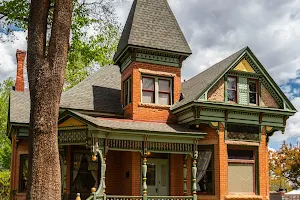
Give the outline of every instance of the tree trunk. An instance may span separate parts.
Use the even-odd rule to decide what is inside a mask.
[[[72,11],[72,0],[55,0],[53,20],[48,48],[46,44],[47,36],[47,20],[49,16],[50,0],[31,0],[28,29],[28,47],[27,62],[29,86],[31,102],[29,142],[29,177],[27,189],[26,199],[35,200],[47,199],[48,200],[56,200],[61,199],[61,178],[59,157],[57,125],[59,112],[59,104],[63,86],[70,32]]]

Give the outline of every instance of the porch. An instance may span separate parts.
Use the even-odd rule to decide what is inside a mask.
[[[172,132],[168,132],[143,130],[139,131],[133,130],[105,130],[101,127],[86,125],[86,117],[84,121],[79,115],[73,116],[69,120],[77,120],[77,126],[59,126],[59,144],[61,149],[63,193],[65,199],[70,199],[137,200],[188,200],[197,199],[197,187],[196,180],[198,151],[197,147],[199,140],[203,138],[206,133],[201,133],[185,128],[178,130],[179,126],[176,126],[176,131]],[[77,180],[90,180],[89,183],[84,185],[85,189],[83,193],[80,190],[82,182]],[[90,187],[88,195],[86,187]],[[86,165],[85,172],[82,168]],[[65,120],[62,124],[68,124]]]

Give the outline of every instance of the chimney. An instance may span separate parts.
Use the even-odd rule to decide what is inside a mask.
[[[24,64],[26,53],[26,51],[24,51],[17,49],[16,55],[17,63],[17,72],[15,86],[15,91],[24,91]]]

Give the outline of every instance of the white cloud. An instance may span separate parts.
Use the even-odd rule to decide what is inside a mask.
[[[15,78],[16,74],[16,50],[18,49],[23,50],[27,50],[27,43],[26,38],[27,32],[23,32],[19,31],[18,32],[14,32],[12,36],[7,36],[2,33],[0,33],[0,34],[5,42],[0,43],[0,56],[1,54],[0,63],[0,82],[10,76],[14,78]]]

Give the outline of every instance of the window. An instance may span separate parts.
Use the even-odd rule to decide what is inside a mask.
[[[200,194],[214,194],[214,190],[213,165],[213,147],[211,146],[198,146],[198,150],[197,169],[196,179],[197,183],[197,193]]]
[[[242,193],[245,194],[256,194],[256,180],[255,176],[256,172],[255,161],[255,149],[228,149],[228,192],[232,194]]]
[[[20,166],[19,171],[20,169],[19,174],[20,172],[19,177],[19,192],[21,193],[25,193],[26,191],[28,179],[28,156],[27,154],[23,154],[21,155],[20,156]]]
[[[164,105],[170,105],[170,80],[160,79],[158,79],[159,91],[159,102],[157,103]]]
[[[172,94],[171,83],[171,79],[165,78],[147,76],[143,76],[142,79],[142,103],[153,103],[163,105],[171,105],[171,98]]]
[[[249,103],[252,104],[257,104],[258,98],[257,80],[249,80],[248,85],[249,83]]]
[[[237,81],[236,77],[228,77],[227,94],[227,100],[230,102],[237,102],[237,83],[236,79]]]
[[[142,95],[143,103],[155,103],[155,79],[153,78],[147,77],[143,77],[142,80]]]
[[[123,85],[124,89],[124,106],[129,105],[127,104],[131,103],[132,98],[131,95],[132,97],[131,92],[132,91],[131,87],[132,83],[131,85],[131,78],[127,79],[124,83],[124,87]]]

